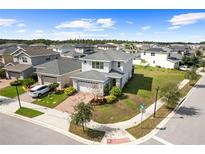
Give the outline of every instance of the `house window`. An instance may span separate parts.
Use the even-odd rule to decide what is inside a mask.
[[[152,54],[151,52],[151,56],[155,56],[155,55],[154,51]]]
[[[155,60],[154,59],[153,64],[155,64]]]
[[[26,63],[27,63],[27,57],[22,57],[22,61]]]
[[[86,62],[88,61],[84,61],[84,64],[88,63]]]
[[[49,57],[51,56],[47,57],[46,58],[47,61],[52,59]]]
[[[144,55],[146,55],[146,52],[144,52]]]
[[[97,69],[104,69],[104,63],[102,62],[92,62],[92,68]]]
[[[118,62],[118,68],[122,65],[120,64],[122,63]]]

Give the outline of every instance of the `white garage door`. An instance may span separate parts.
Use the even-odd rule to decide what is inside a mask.
[[[99,84],[98,83],[83,81],[78,81],[78,90],[82,92],[93,92],[99,90]]]

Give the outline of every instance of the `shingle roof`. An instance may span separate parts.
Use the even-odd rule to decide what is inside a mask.
[[[18,64],[14,66],[10,65],[3,68],[7,70],[9,71],[20,72],[21,72],[26,70],[32,67],[31,65],[25,64]]]
[[[94,46],[90,44],[79,44],[75,45],[75,48],[94,48]]]
[[[55,52],[51,49],[47,49],[43,47],[35,46],[27,46],[22,48],[25,53],[32,57],[33,56],[49,55],[56,55],[60,53],[56,52]]]
[[[132,58],[134,58],[134,56],[132,54],[126,53],[121,50],[108,50],[104,51],[99,51],[93,54],[87,56],[81,59],[84,60],[92,60],[107,61],[124,61],[128,60]]]
[[[86,80],[90,81],[94,81],[103,82],[109,79],[104,75],[106,74],[98,71],[92,70],[89,71],[87,71],[72,75],[71,78],[78,79]]]
[[[16,50],[17,50],[17,47],[15,46],[9,46],[11,47],[7,47],[0,49],[0,55],[6,54],[10,54]]]
[[[61,59],[56,59],[36,66],[37,70],[37,72],[47,74],[61,75],[67,73],[80,69],[81,69],[81,62],[78,60],[71,59],[67,58],[59,58]]]
[[[98,44],[97,47],[111,47],[116,48],[117,46],[110,44]]]

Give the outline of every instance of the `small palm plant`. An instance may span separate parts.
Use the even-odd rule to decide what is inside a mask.
[[[86,104],[83,102],[80,103],[74,107],[75,112],[72,115],[72,121],[77,125],[81,125],[83,129],[84,132],[85,130],[85,124],[91,120],[92,115],[92,111],[93,109],[91,105],[90,104]]]

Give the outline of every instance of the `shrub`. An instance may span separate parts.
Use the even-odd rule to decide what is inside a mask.
[[[112,87],[112,89],[110,91],[110,95],[119,96],[123,93],[122,92],[120,88],[116,86]]]
[[[52,82],[49,86],[50,91],[55,91],[56,93],[56,90],[59,85],[59,83],[55,82],[53,84]]]
[[[0,69],[0,78],[2,79],[6,78],[6,73],[4,69]]]
[[[71,86],[67,88],[64,90],[64,93],[69,96],[73,95],[76,91],[76,89]]]
[[[12,82],[9,84],[12,86],[17,86],[22,85],[23,81],[21,80],[17,80]]]
[[[106,102],[110,104],[115,102],[117,99],[117,97],[111,94],[111,95],[104,97],[106,98]]]
[[[28,78],[23,80],[23,85],[27,88],[31,88],[29,87],[35,83],[35,80],[31,78]]]
[[[38,80],[37,74],[34,73],[29,77],[32,78],[36,83]]]

